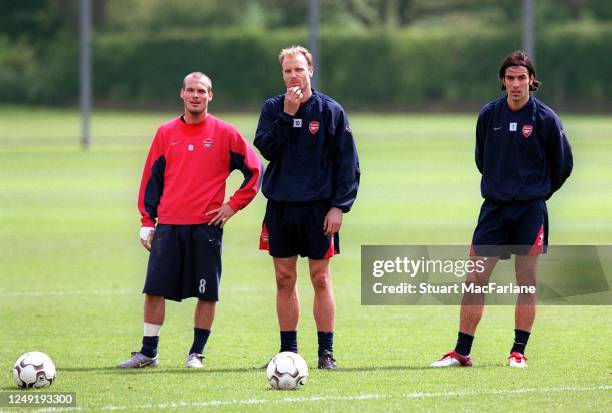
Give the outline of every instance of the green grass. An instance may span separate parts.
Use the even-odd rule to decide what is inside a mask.
[[[604,306],[541,306],[527,353],[530,358],[528,371],[512,371],[503,365],[513,337],[513,306],[487,307],[473,350],[476,368],[436,371],[425,367],[454,344],[458,319],[457,306],[362,306],[360,302],[360,246],[370,244],[466,244],[470,240],[480,204],[479,177],[473,162],[474,115],[399,115],[353,114],[352,124],[361,157],[362,185],[353,211],[346,216],[342,232],[342,253],[332,263],[338,310],[335,350],[342,369],[336,373],[311,370],[308,385],[296,392],[270,391],[262,371],[254,369],[274,353],[278,346],[271,258],[256,250],[265,201],[261,195],[231,221],[225,232],[223,282],[217,316],[206,352],[206,370],[189,372],[182,367],[191,339],[193,300],[168,304],[160,345],[161,367],[153,370],[122,372],[112,367],[139,347],[142,331],[142,288],[147,256],[137,239],[139,216],[135,205],[142,166],[154,128],[174,114],[99,112],[92,119],[93,147],[85,152],[78,147],[79,120],[77,112],[5,107],[0,112],[0,391],[13,390],[11,366],[20,354],[33,349],[51,354],[59,369],[54,391],[75,391],[80,409],[93,412],[114,407],[137,412],[166,408],[172,411],[206,410],[381,411],[607,411],[612,401],[610,352],[612,308]],[[562,116],[575,152],[575,173],[549,204],[552,244],[612,244],[612,117]],[[302,315],[299,331],[300,351],[312,368],[316,360],[316,332],[311,314],[312,292],[301,261],[299,287],[302,294]],[[251,141],[257,119],[255,115],[222,115],[238,126]],[[240,178],[234,175],[230,188],[235,188]]]

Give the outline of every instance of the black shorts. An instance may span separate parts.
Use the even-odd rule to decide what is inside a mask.
[[[163,296],[167,299],[179,301],[185,298],[194,297],[208,301],[218,301],[222,265],[221,260],[223,230],[219,227],[206,224],[190,225],[173,225],[159,224],[156,228],[150,253],[147,274],[143,292],[150,295]]]
[[[495,256],[504,259],[509,259],[511,254],[522,255],[536,255],[546,253],[548,244],[548,217],[546,204],[544,200],[537,200],[521,202],[503,203],[485,200],[481,208],[477,226],[474,233],[470,255],[475,256]]]
[[[340,253],[339,234],[325,235],[323,228],[324,220],[331,207],[329,201],[319,201],[300,203],[268,200],[260,238],[260,249],[269,251],[270,255],[277,258],[286,258],[298,255],[312,259],[326,259]]]

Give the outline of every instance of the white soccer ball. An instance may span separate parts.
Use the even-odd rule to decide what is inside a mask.
[[[307,382],[308,374],[308,368],[304,359],[296,353],[290,352],[281,352],[272,358],[268,364],[267,369],[267,378],[270,384],[274,389],[283,390],[294,390],[301,387]]]
[[[34,351],[26,353],[18,358],[13,368],[13,376],[16,385],[21,388],[42,388],[49,387],[55,379],[56,375],[56,369],[54,364],[50,357],[43,353]]]

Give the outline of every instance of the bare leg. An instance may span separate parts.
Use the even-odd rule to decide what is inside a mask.
[[[216,307],[216,302],[212,301],[198,300],[195,310],[194,315],[194,326],[197,328],[210,330],[214,320]]]
[[[298,324],[300,313],[299,297],[296,283],[297,279],[297,256],[286,258],[279,258],[273,257],[275,271],[277,290],[277,297],[276,301],[277,309],[277,314],[279,325],[281,331],[296,331]]]
[[[460,325],[459,330],[460,332],[474,336],[478,324],[482,317],[484,308],[484,294],[480,293],[470,293],[466,292],[463,296],[460,313]],[[481,272],[473,271],[468,274],[466,278],[465,284],[470,285],[472,284],[480,286],[486,285],[495,266],[498,260],[498,257],[473,257],[472,260],[483,260],[483,264],[484,270]]]
[[[327,332],[333,332],[335,321],[335,301],[331,278],[331,273],[329,267],[329,259],[314,260],[310,258],[309,265],[311,280],[314,290],[313,313],[318,331]]]
[[[522,293],[517,296],[515,311],[515,329],[530,332],[532,328],[535,318],[536,312],[536,294]],[[536,286],[536,273],[537,269],[538,255],[527,256],[517,255],[515,263],[516,278],[518,286]]]
[[[144,310],[144,322],[147,323],[159,325],[163,325],[164,320],[165,316],[165,298],[162,296],[151,296],[153,295],[145,295]]]

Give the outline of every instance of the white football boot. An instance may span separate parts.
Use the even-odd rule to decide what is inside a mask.
[[[185,366],[188,368],[202,368],[204,367],[203,360],[204,359],[203,355],[196,353],[192,353],[190,354],[189,354],[186,360]]]
[[[508,358],[508,364],[510,367],[517,368],[527,368],[527,363],[526,365],[527,358],[523,354],[516,352],[512,352]]]
[[[442,357],[435,362],[431,364],[431,367],[439,368],[442,367],[472,367],[472,359],[470,355],[464,356],[454,351],[452,351],[442,356]]]

